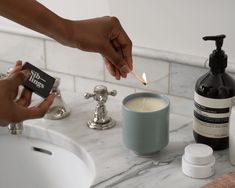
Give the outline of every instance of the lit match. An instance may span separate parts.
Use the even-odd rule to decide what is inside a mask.
[[[138,75],[133,71],[129,72],[132,74],[134,78],[142,83],[142,84],[147,85],[147,82],[146,75],[147,74],[143,73],[142,77]]]
[[[143,80],[144,80],[143,84],[146,85],[147,85],[147,81],[146,74],[145,71],[142,75]]]

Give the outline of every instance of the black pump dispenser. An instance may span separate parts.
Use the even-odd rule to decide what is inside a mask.
[[[228,148],[228,127],[229,117],[232,105],[232,101],[235,95],[235,83],[233,79],[225,70],[227,66],[227,56],[222,49],[223,42],[225,38],[225,35],[218,35],[214,36],[207,36],[202,38],[205,40],[210,40],[215,41],[216,49],[210,54],[209,58],[209,62],[210,70],[205,74],[200,77],[197,81],[195,86],[194,99],[193,129],[194,138],[196,142],[206,144],[210,146],[215,150],[219,150]]]
[[[212,70],[217,71],[223,71],[227,66],[227,56],[223,50],[222,49],[223,42],[225,37],[227,37],[224,35],[219,35],[215,36],[207,36],[203,37],[203,40],[208,41],[206,40],[210,40],[215,41],[216,47],[216,49],[210,54],[209,61],[209,65]]]

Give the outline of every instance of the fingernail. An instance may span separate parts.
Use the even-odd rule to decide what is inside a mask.
[[[7,75],[12,74],[10,73],[14,70],[13,69],[12,67],[7,70]]]
[[[22,71],[24,74],[26,78],[24,79],[27,79],[30,75],[30,71],[25,69],[26,70],[22,70]]]
[[[50,101],[53,101],[55,99],[56,95],[56,93],[55,92],[51,92],[50,95],[48,95],[46,99]]]
[[[57,93],[53,91],[51,94],[52,97],[55,98],[56,94]]]
[[[120,69],[120,71],[123,77],[124,76],[129,72],[129,69],[127,65],[123,65]]]
[[[16,66],[18,66],[22,65],[22,61],[20,60],[19,59],[16,63]]]

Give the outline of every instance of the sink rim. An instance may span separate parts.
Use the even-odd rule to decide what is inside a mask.
[[[92,176],[92,181],[90,182],[90,186],[92,186],[95,180],[96,175],[96,171],[95,164],[92,158],[88,152],[79,144],[75,141],[68,137],[63,134],[56,131],[37,126],[24,125],[23,135],[11,135],[8,131],[7,127],[0,127],[0,136],[3,135],[16,136],[20,136],[31,139],[36,139],[40,141],[46,142],[53,145],[60,147],[66,150],[71,152],[82,160],[87,167],[90,172],[91,172]]]

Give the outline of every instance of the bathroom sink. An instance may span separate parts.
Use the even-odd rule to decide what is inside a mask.
[[[88,188],[91,186],[95,176],[95,168],[92,160],[86,151],[81,147],[71,140],[58,133],[54,132],[48,134],[48,130],[46,130],[46,134],[51,139],[41,139],[43,132],[43,130],[39,128],[29,128],[24,131],[24,135],[11,135],[6,132],[1,130],[7,128],[0,128],[0,183],[0,188]],[[32,130],[36,133],[34,138],[27,136]]]

